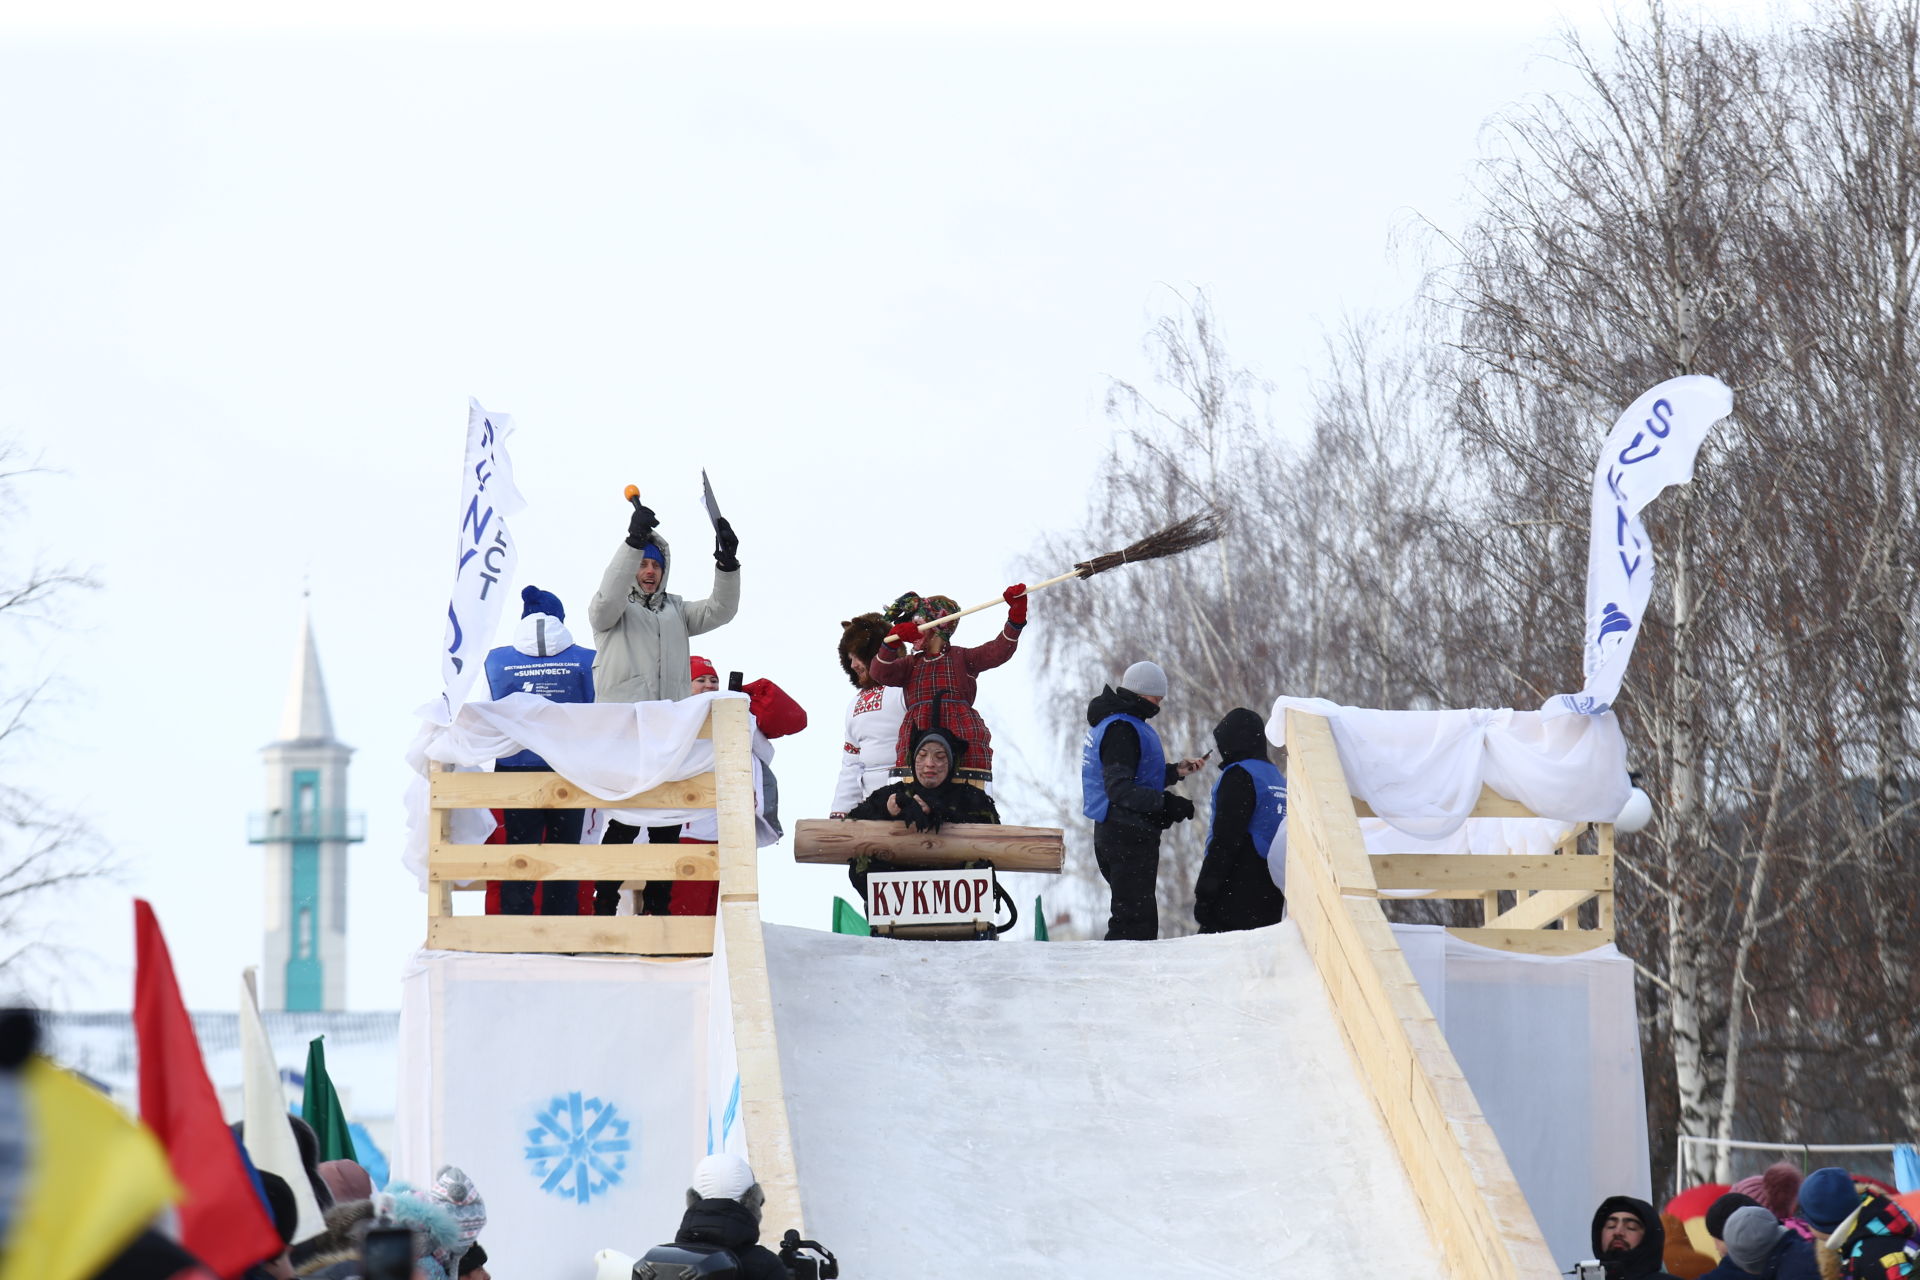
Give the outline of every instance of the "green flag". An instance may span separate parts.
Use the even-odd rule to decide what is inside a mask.
[[[324,1035],[311,1040],[306,1067],[302,1117],[313,1130],[318,1140],[320,1161],[342,1159],[357,1160],[344,1111],[327,1071],[323,1045]]]
[[[1041,895],[1036,895],[1034,906],[1034,941],[1048,941],[1049,937],[1042,902]]]
[[[871,930],[866,920],[854,906],[836,895],[834,900],[832,922],[832,932],[857,936],[870,936]]]

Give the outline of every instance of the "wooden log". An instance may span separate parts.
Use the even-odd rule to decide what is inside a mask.
[[[624,845],[445,845],[429,854],[429,875],[437,880],[486,880],[519,881],[636,879],[643,880],[718,880],[718,845],[687,843],[664,845],[635,843]]]
[[[712,954],[714,916],[465,916],[430,918],[426,946],[431,949],[503,953],[601,953],[700,956]]]
[[[465,808],[631,809],[640,808],[694,809],[715,807],[715,789],[712,773],[667,783],[620,801],[599,797],[558,774],[533,772],[458,772],[432,775],[432,806],[435,810]]]
[[[1515,890],[1572,889],[1612,889],[1612,868],[1597,857],[1558,855],[1539,857],[1507,855],[1389,854],[1369,857],[1379,889],[1460,891],[1468,897],[1499,889]]]
[[[878,856],[907,869],[951,868],[979,858],[990,862],[999,871],[1060,873],[1064,862],[1063,832],[1059,829],[987,824],[948,824],[938,833],[910,831],[900,822],[805,819],[794,823],[794,857],[798,863],[845,864],[862,855]]]
[[[1578,954],[1614,941],[1613,931],[1609,929],[1562,929],[1558,930],[1450,927],[1448,933],[1466,941],[1496,949],[1534,955],[1565,955]]]
[[[1498,794],[1484,785],[1479,798],[1469,817],[1493,817],[1528,818],[1540,816],[1518,802]],[[1365,801],[1355,797],[1352,802],[1357,817],[1379,817]]]

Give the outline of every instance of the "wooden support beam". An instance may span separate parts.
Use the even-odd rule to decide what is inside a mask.
[[[645,955],[709,955],[713,948],[714,917],[702,916],[511,916],[497,915],[430,918],[426,945],[430,949],[504,953],[611,953]]]
[[[716,843],[657,845],[636,843],[607,845],[445,845],[429,853],[429,873],[435,880],[491,880],[514,881],[576,880],[718,880],[719,867]]]
[[[430,810],[428,814],[428,852],[430,861],[438,850],[446,847],[451,838],[451,812]],[[454,914],[448,885],[430,880],[426,887],[428,920],[450,917]],[[429,765],[429,782],[430,788],[438,777],[451,772],[453,766],[448,764]]]
[[[1500,929],[1542,929],[1569,911],[1574,910],[1594,896],[1594,890],[1572,889],[1550,889],[1521,899],[1511,908],[1495,917],[1486,927]]]
[[[436,810],[466,808],[628,809],[643,808],[691,809],[715,807],[714,779],[710,773],[667,783],[620,801],[599,797],[558,774],[531,772],[458,772],[432,775],[431,782],[431,805]]]
[[[1578,954],[1614,941],[1612,929],[1527,929],[1450,927],[1448,933],[1463,940],[1496,949],[1535,955],[1565,955]]]
[[[1552,855],[1537,857],[1511,855],[1390,854],[1369,856],[1375,880],[1380,890],[1456,890],[1469,897],[1495,890],[1612,889],[1611,868],[1600,859],[1587,856]]]
[[[1527,818],[1540,816],[1518,802],[1503,796],[1484,785],[1481,794],[1469,817],[1492,817]],[[1357,817],[1379,817],[1365,801],[1356,797],[1351,800]]]
[[[969,860],[986,859],[999,871],[1061,872],[1064,860],[1063,832],[1059,829],[987,824],[948,824],[938,833],[911,832],[900,822],[805,819],[794,823],[794,856],[797,863],[844,864],[863,854],[883,858],[909,869],[956,867]]]

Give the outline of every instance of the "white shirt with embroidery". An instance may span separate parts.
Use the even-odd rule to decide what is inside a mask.
[[[899,731],[905,715],[904,689],[896,687],[874,687],[860,690],[848,706],[840,767],[831,813],[849,812],[872,792],[887,784],[897,756]]]

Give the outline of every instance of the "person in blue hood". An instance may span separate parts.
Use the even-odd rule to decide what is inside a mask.
[[[1205,854],[1194,887],[1194,917],[1201,933],[1253,929],[1281,921],[1286,899],[1268,859],[1285,857],[1284,824],[1286,809],[1286,781],[1268,755],[1264,720],[1253,709],[1234,708],[1213,730],[1222,770],[1213,790],[1212,816]]]
[[[565,609],[558,597],[531,585],[522,590],[523,612],[513,643],[490,650],[484,665],[492,698],[498,700],[518,691],[563,703],[594,702],[593,650],[576,645],[565,623]],[[579,915],[579,881],[521,882],[497,882],[499,914]],[[509,810],[503,814],[506,844],[578,844],[585,812],[577,809]],[[495,761],[495,771],[552,772],[545,760],[531,751],[524,750]]]

